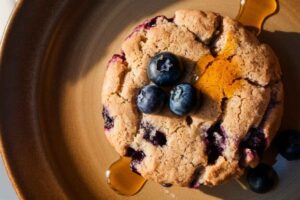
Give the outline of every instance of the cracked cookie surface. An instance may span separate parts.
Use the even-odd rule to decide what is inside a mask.
[[[192,10],[180,10],[175,13],[175,17],[170,19],[160,16],[145,22],[135,28],[122,45],[122,54],[113,56],[108,65],[104,81],[102,93],[103,113],[105,133],[109,141],[121,156],[131,156],[133,160],[131,165],[132,169],[147,179],[163,184],[197,187],[202,184],[207,185],[217,185],[232,177],[241,175],[246,167],[253,167],[257,165],[264,151],[270,144],[280,124],[283,106],[283,89],[281,79],[281,70],[276,56],[268,45],[260,43],[257,38],[242,27],[238,22],[215,13]],[[155,54],[166,51],[171,52],[181,58],[184,68],[184,72],[182,82],[190,82],[203,93],[202,106],[187,116],[181,117],[174,116],[167,108],[159,114],[144,114],[139,112],[136,105],[136,96],[140,88],[150,83],[147,74],[147,65]]]

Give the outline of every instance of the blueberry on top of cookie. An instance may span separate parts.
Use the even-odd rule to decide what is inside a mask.
[[[182,69],[180,61],[178,57],[172,53],[168,52],[161,52],[163,53],[159,53],[152,58],[148,66],[148,71],[147,71],[149,79],[159,86],[171,86],[175,84],[180,80],[182,73]]]
[[[140,111],[144,113],[155,113],[161,110],[165,103],[166,99],[166,95],[164,91],[162,89],[155,85],[146,85],[148,86],[144,86],[139,92],[137,96],[137,105]]]
[[[177,115],[182,116],[189,113],[195,107],[197,99],[197,92],[195,88],[190,84],[186,83],[184,83],[176,86],[172,89],[170,93],[169,106],[171,111]]]

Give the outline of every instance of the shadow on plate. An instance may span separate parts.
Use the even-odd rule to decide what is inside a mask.
[[[177,0],[169,0],[159,1],[159,3],[150,3],[146,0],[133,1],[129,0],[124,1],[112,0],[108,0],[104,1],[89,1],[84,3],[81,10],[75,9],[67,13],[69,13],[61,22],[59,27],[58,25],[56,34],[52,36],[55,41],[52,52],[57,52],[52,55],[50,59],[59,61],[55,65],[65,66],[65,68],[60,70],[70,70],[64,73],[68,76],[61,81],[70,81],[74,83],[78,81],[91,71],[95,67],[105,68],[113,53],[121,53],[121,43],[130,33],[137,24],[142,23],[146,16],[152,16],[157,12],[178,2]],[[65,69],[69,66],[72,66],[71,70]],[[99,62],[104,65],[99,66]]]
[[[282,129],[300,129],[300,117],[299,119],[300,113],[300,81],[299,77],[300,71],[300,58],[299,54],[300,38],[300,33],[294,32],[290,32],[274,31],[276,32],[263,31],[260,36],[260,40],[268,44],[272,47],[279,59],[283,73],[283,78],[285,94],[285,109],[282,124]]]

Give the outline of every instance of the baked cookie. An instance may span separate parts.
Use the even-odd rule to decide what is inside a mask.
[[[140,174],[147,179],[163,184],[172,184],[182,186],[197,187],[201,184],[208,185],[217,185],[232,177],[241,175],[246,167],[255,167],[270,144],[279,127],[283,109],[283,91],[280,66],[277,58],[268,45],[260,43],[254,35],[246,30],[242,25],[228,17],[224,17],[216,13],[193,10],[178,10],[173,19],[160,16],[145,22],[135,28],[122,44],[122,54],[114,55],[109,62],[106,73],[102,93],[103,113],[105,133],[111,144],[121,156],[132,156],[132,170]],[[165,108],[159,114],[149,114],[141,113],[137,107],[137,96],[141,88],[150,83],[147,73],[147,68],[152,58],[160,52],[170,52],[179,57],[184,68],[180,82],[190,83],[202,93],[201,104],[188,115],[177,116]]]

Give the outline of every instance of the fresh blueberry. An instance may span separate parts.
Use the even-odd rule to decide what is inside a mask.
[[[247,177],[247,181],[249,185],[251,190],[258,193],[263,193],[267,192],[272,189],[272,188],[275,184],[275,183],[278,178],[277,174],[273,168],[265,164],[260,163],[256,168],[250,169],[248,171]]]
[[[154,85],[147,85],[141,89],[137,96],[137,105],[139,109],[141,112],[150,114],[151,113],[156,113],[162,109],[165,103],[166,99],[166,95],[164,91],[160,88]]]
[[[195,88],[191,85],[187,83],[183,83],[178,85],[174,88],[171,91],[171,93],[169,103],[170,110],[177,115],[182,116],[189,113],[195,106],[197,103],[197,93]]]
[[[152,58],[148,66],[148,70],[147,71],[149,79],[159,86],[170,86],[176,84],[179,80],[181,76],[182,72],[181,71],[180,60],[173,54],[169,52],[164,52],[156,55]]]
[[[300,159],[300,131],[292,130],[288,130],[283,132],[282,132],[280,136],[279,137],[279,151],[281,155],[289,161],[296,160]]]

